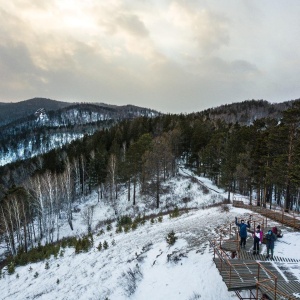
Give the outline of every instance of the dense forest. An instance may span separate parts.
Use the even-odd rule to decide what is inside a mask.
[[[160,197],[164,192],[163,183],[169,178],[177,174],[179,164],[183,164],[195,171],[200,175],[211,179],[214,183],[228,191],[228,202],[233,192],[249,196],[251,202],[255,196],[255,204],[267,207],[276,204],[287,210],[299,210],[300,200],[300,141],[299,137],[300,113],[300,100],[294,102],[276,118],[259,118],[245,126],[237,122],[233,123],[216,118],[212,118],[206,113],[196,113],[185,115],[161,115],[152,118],[142,117],[131,120],[123,120],[111,127],[99,130],[90,136],[86,135],[83,139],[74,141],[70,144],[36,157],[0,167],[0,222],[1,238],[5,240],[9,252],[14,255],[21,250],[26,252],[32,245],[43,238],[49,243],[59,239],[59,224],[63,218],[73,228],[72,215],[75,200],[82,200],[95,189],[98,194],[98,201],[109,201],[113,207],[117,203],[119,193],[126,191],[129,201],[134,206],[137,200],[137,190],[152,203],[154,208],[160,208]]]

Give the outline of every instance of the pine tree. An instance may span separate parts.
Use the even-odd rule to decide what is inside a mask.
[[[103,242],[103,247],[105,250],[108,249],[109,246],[106,240]]]
[[[14,274],[15,270],[15,266],[14,262],[10,262],[7,267],[7,270],[9,275]]]
[[[300,114],[300,101],[294,103],[294,106],[290,109],[284,111],[283,116],[283,121],[288,130],[288,147],[285,154],[286,156],[286,163],[287,169],[285,177],[286,196],[285,199],[285,210],[287,211],[291,208],[292,200],[293,180],[299,176],[294,177],[293,167],[295,160],[299,160],[297,156],[298,152],[295,152],[296,147],[299,136]]]
[[[102,249],[102,243],[100,241],[97,247],[98,251],[101,251]]]
[[[175,232],[173,230],[167,235],[166,240],[166,242],[171,246],[175,244],[175,243],[178,238],[178,237],[175,236]]]

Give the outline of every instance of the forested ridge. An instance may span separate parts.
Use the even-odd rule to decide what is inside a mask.
[[[43,238],[49,243],[59,239],[59,222],[63,219],[72,227],[72,213],[74,209],[74,202],[78,199],[82,200],[95,189],[98,193],[99,201],[109,201],[112,206],[116,205],[119,193],[126,191],[130,203],[134,206],[137,200],[137,191],[144,196],[152,203],[154,208],[160,208],[160,196],[167,192],[163,187],[163,182],[178,173],[178,164],[184,164],[228,191],[228,201],[232,193],[239,193],[251,197],[255,195],[258,205],[269,206],[275,203],[287,209],[299,210],[300,166],[300,142],[299,135],[300,113],[300,101],[294,101],[278,118],[262,118],[254,120],[248,126],[237,123],[231,123],[199,113],[174,115],[170,114],[162,115],[154,118],[142,117],[131,120],[124,120],[109,128],[102,129],[91,135],[39,156],[12,164],[6,165],[0,168],[1,182],[0,215],[1,237],[5,240],[12,255],[16,255],[19,248],[26,252],[35,243]]]
[[[270,103],[265,100],[248,100],[239,103],[235,103],[222,105],[218,107],[208,109],[199,113],[206,116],[207,116],[211,119],[221,119],[227,123],[238,123],[241,125],[249,125],[253,123],[253,121],[263,118],[267,118],[282,119],[282,112],[292,106],[295,100],[288,101],[280,103]]]
[[[0,165],[19,160],[27,159],[60,147],[82,137],[85,134],[90,135],[99,129],[107,128],[120,121],[126,119],[130,119],[141,116],[153,117],[160,113],[151,109],[131,105],[121,106],[111,105],[100,103],[66,103],[48,99],[36,98],[16,103],[6,103],[1,105],[0,121]]]

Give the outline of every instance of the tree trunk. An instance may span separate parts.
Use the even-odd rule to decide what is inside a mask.
[[[285,208],[285,212],[288,212],[290,208],[290,201],[291,203],[290,194],[290,180],[288,180],[286,188],[286,192],[285,205],[284,210]]]
[[[252,185],[250,185],[250,191],[249,204],[252,205]]]
[[[130,202],[131,194],[131,190],[130,192],[131,186],[131,181],[129,177],[128,182],[128,202]]]
[[[133,194],[133,205],[137,204],[136,203],[136,178],[134,178]]]

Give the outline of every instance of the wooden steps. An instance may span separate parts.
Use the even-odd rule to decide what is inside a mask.
[[[219,241],[215,240],[211,244],[214,249],[214,261],[221,276],[229,291],[234,291],[240,299],[262,299],[263,294],[267,295],[271,300],[300,300],[300,281],[294,271],[300,267],[300,259],[275,256],[271,259],[262,254],[253,254],[252,250],[253,246],[253,239],[248,236],[245,248],[240,249],[238,240],[237,229],[232,223],[221,229]],[[233,206],[249,209],[263,216],[259,219],[255,214],[250,216],[254,229],[256,224],[260,224],[265,232],[271,228],[267,223],[268,218],[276,221],[282,224],[282,226],[287,225],[284,229],[290,231],[289,227],[300,231],[300,219],[279,212],[275,212],[261,207],[246,205],[241,201],[234,201]],[[243,298],[241,291],[246,291],[248,290],[251,296],[250,298]],[[260,250],[265,249],[260,247]]]
[[[214,261],[219,271],[221,276],[229,291],[255,290],[258,287],[262,294],[266,294],[271,299],[280,299],[282,300],[286,299],[293,300],[300,299],[300,282],[296,280],[290,281],[286,281],[276,267],[270,262],[262,262],[260,267],[251,260],[231,260],[229,261],[215,258]]]
[[[263,285],[259,285],[259,288],[262,293],[267,295],[270,299],[275,299],[286,300],[284,299],[291,300],[299,300],[300,298],[300,283],[296,281],[291,282],[279,281],[277,283],[277,288],[275,293],[274,287],[274,283],[267,282]],[[297,295],[297,292],[299,296],[295,296]]]

